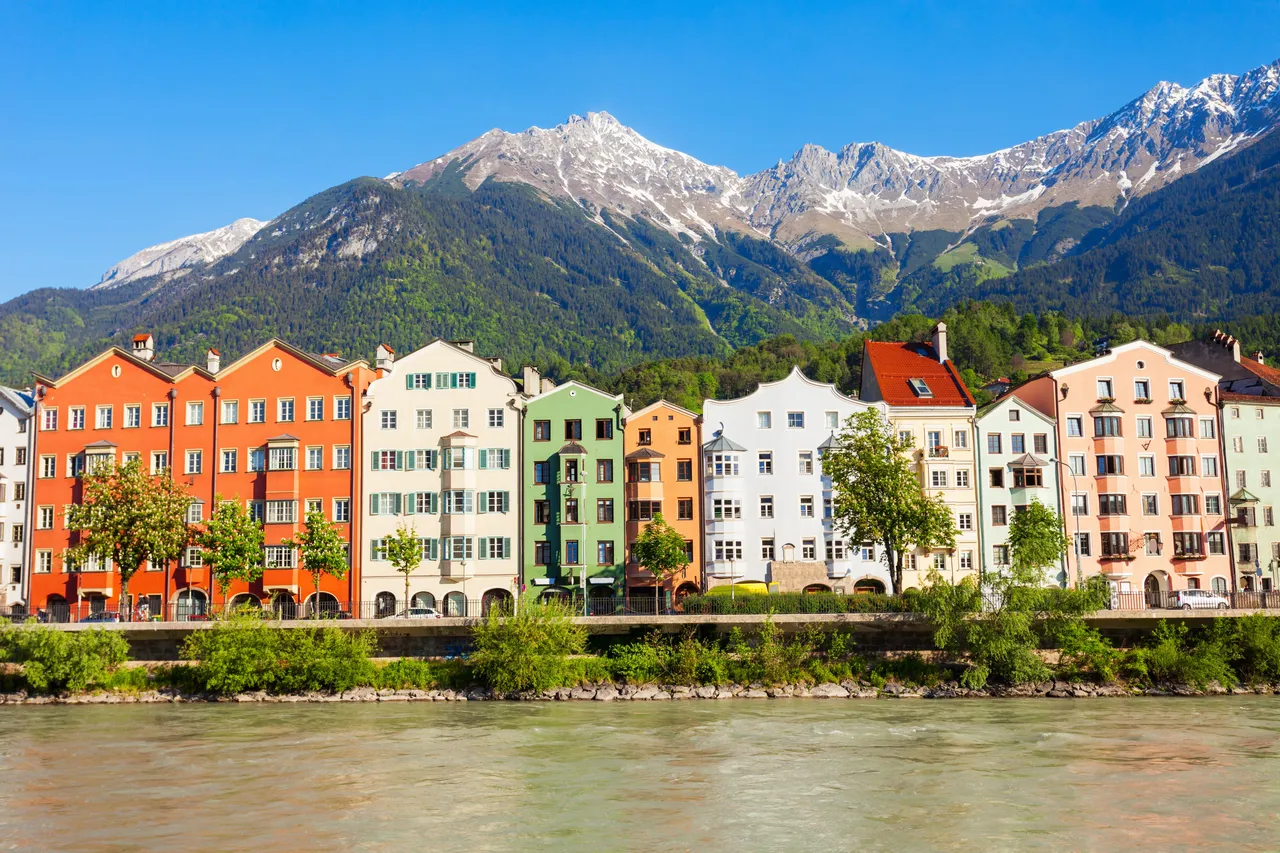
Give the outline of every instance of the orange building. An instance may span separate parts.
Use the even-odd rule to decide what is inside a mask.
[[[78,612],[119,608],[120,576],[111,565],[68,566],[63,556],[75,533],[65,526],[65,508],[80,499],[80,474],[98,458],[120,464],[137,457],[153,474],[169,468],[192,496],[188,519],[194,526],[208,517],[217,498],[243,501],[264,522],[267,570],[261,583],[234,585],[227,595],[239,603],[262,601],[289,615],[309,596],[311,580],[300,572],[294,550],[280,544],[298,532],[308,506],[319,506],[349,541],[358,541],[360,481],[358,404],[374,373],[365,362],[310,355],[274,339],[222,369],[217,350],[209,350],[204,367],[156,361],[152,336],[138,335],[130,352],[113,347],[56,380],[37,376],[33,489],[30,501],[36,509],[30,547],[29,603],[56,616],[67,606]],[[216,594],[197,547],[169,565],[147,565],[130,580],[132,605],[147,604],[150,613],[182,617],[202,613]],[[359,588],[358,548],[347,578],[322,580],[321,606],[349,608]]]
[[[699,457],[701,445],[700,416],[666,401],[659,401],[626,417],[624,421],[626,532],[628,546],[626,572],[627,595],[630,600],[654,600],[654,577],[633,559],[631,545],[657,513],[685,537],[688,566],[666,581],[664,589],[668,598],[674,593],[676,598],[701,590],[702,538],[702,490]]]

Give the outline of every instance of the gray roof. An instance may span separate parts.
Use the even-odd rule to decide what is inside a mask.
[[[558,450],[558,454],[563,455],[587,455],[587,450],[580,444],[574,441],[570,441]]]
[[[705,452],[723,452],[727,451],[738,452],[745,452],[746,448],[736,444],[722,434],[702,446]]]
[[[665,455],[648,447],[642,447],[626,455],[625,459],[660,459],[665,458]]]
[[[818,450],[828,450],[840,446],[840,443],[836,439],[834,432],[818,446]]]
[[[1048,463],[1044,460],[1029,453],[1025,453],[1010,461],[1010,468],[1040,468],[1045,467]]]

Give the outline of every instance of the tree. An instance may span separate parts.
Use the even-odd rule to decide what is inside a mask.
[[[661,588],[669,578],[689,564],[684,537],[666,522],[660,512],[648,523],[632,545],[632,555],[641,567],[649,570],[654,576],[656,613],[661,594]]]
[[[326,574],[340,580],[345,577],[349,568],[347,546],[336,525],[328,521],[320,510],[310,510],[306,514],[302,531],[295,537],[282,543],[299,549],[299,559],[301,567],[312,576],[314,591],[313,616],[319,616],[321,576]]]
[[[1052,568],[1064,555],[1069,545],[1062,518],[1059,514],[1036,500],[1014,513],[1009,529],[1008,540],[1010,555],[1010,571],[1022,584],[1043,585],[1046,570]]]
[[[885,549],[894,593],[902,593],[902,576],[908,550],[913,547],[926,549],[954,547],[957,532],[951,510],[940,497],[925,494],[908,455],[913,445],[911,438],[897,435],[889,421],[876,410],[870,409],[850,418],[822,458],[823,473],[832,479],[834,492],[832,512],[834,524],[853,540],[880,542]]]
[[[78,532],[78,542],[67,550],[67,558],[78,564],[92,558],[113,561],[121,579],[120,608],[123,619],[130,619],[128,584],[145,562],[163,563],[177,558],[191,539],[185,517],[191,500],[184,486],[175,482],[168,472],[154,477],[143,470],[139,461],[135,459],[122,465],[94,464],[82,476],[82,502],[67,507],[66,518],[68,529]]]
[[[204,551],[204,564],[209,567],[212,580],[223,596],[224,607],[229,589],[235,581],[256,582],[263,577],[264,532],[262,524],[253,518],[241,502],[232,500],[224,501],[220,495],[215,497],[215,507],[202,531],[197,534],[196,540]]]
[[[387,560],[391,562],[396,571],[403,574],[405,587],[404,599],[406,615],[410,605],[410,576],[422,562],[422,541],[417,535],[415,529],[401,524],[393,535],[384,540]]]

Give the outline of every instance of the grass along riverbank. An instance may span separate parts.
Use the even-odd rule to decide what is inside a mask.
[[[372,634],[333,627],[282,628],[252,617],[232,617],[188,638],[184,652],[189,664],[129,666],[127,643],[116,633],[103,630],[61,632],[37,625],[0,628],[0,703],[228,700],[329,701],[473,700],[491,698],[625,700],[696,698],[860,697],[1101,696],[1239,691],[1272,693],[1280,682],[1280,618],[1262,614],[1213,620],[1197,630],[1174,622],[1158,622],[1150,635],[1132,648],[1117,648],[1078,619],[1025,632],[1004,630],[978,619],[964,642],[941,642],[935,654],[873,655],[858,653],[851,634],[830,625],[787,636],[769,620],[754,631],[707,637],[693,631],[675,637],[654,633],[639,641],[592,649],[585,629],[556,607],[527,607],[516,617],[483,619],[474,629],[474,649],[465,660],[410,659],[374,660]],[[955,633],[958,628],[942,619],[937,630]]]

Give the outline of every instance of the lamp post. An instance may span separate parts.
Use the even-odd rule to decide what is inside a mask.
[[[1080,588],[1082,584],[1082,574],[1080,566],[1079,540],[1080,528],[1079,515],[1074,512],[1074,507],[1070,507],[1075,519],[1075,536],[1072,542],[1072,552],[1074,556],[1076,579],[1076,587]],[[1066,469],[1072,478],[1072,488],[1073,496],[1078,490],[1078,483],[1075,471],[1070,466],[1059,459],[1050,456],[1049,460]]]

